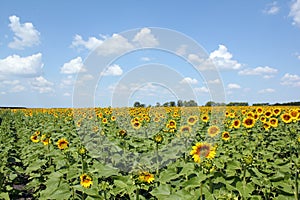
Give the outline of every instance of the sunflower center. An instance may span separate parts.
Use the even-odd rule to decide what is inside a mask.
[[[249,118],[245,120],[245,124],[248,125],[252,125],[253,123],[253,119]]]
[[[198,150],[198,152],[197,152],[200,157],[207,157],[209,155],[210,151],[210,147],[206,145],[201,146]]]
[[[291,117],[288,115],[284,115],[283,119],[284,117],[284,120],[287,120],[288,121]]]

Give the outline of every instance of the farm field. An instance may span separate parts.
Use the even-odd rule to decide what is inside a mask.
[[[291,106],[244,106],[238,107],[159,107],[137,108],[101,108],[79,109],[0,109],[0,151],[1,155],[0,172],[0,199],[166,199],[182,199],[187,200],[208,199],[299,199],[300,139],[300,108]]]

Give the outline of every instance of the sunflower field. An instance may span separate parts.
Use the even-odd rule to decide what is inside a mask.
[[[300,139],[300,107],[268,106],[262,107],[249,106],[245,107],[164,107],[128,108],[37,109],[0,109],[0,199],[137,199],[204,200],[215,199],[276,199],[280,200],[299,199]]]

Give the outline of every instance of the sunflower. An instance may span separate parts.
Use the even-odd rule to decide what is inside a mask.
[[[127,131],[125,129],[121,129],[118,134],[119,134],[119,136],[123,137],[127,136]]]
[[[299,113],[298,112],[297,110],[292,110],[289,112],[293,120],[298,118]]]
[[[51,138],[47,137],[44,133],[41,138],[41,142],[45,145],[48,145],[50,143],[50,139]]]
[[[257,107],[256,109],[256,113],[259,115],[261,115],[263,112],[263,108],[261,107]]]
[[[252,128],[255,124],[255,119],[251,117],[246,117],[248,118],[244,118],[243,123],[243,125],[247,128]]]
[[[226,141],[230,139],[230,135],[229,132],[226,131],[222,133],[222,138],[225,142]]]
[[[280,108],[276,108],[274,109],[273,110],[273,115],[277,116],[281,113],[281,109]]]
[[[270,118],[273,114],[272,110],[268,109],[270,110],[266,110],[264,114],[266,116],[264,117]]]
[[[267,120],[265,116],[261,116],[260,119],[261,122],[266,122],[266,120]]]
[[[289,113],[285,113],[280,116],[282,120],[284,123],[288,123],[292,122],[292,117]]]
[[[167,128],[172,129],[176,129],[176,124],[175,120],[169,120],[169,121],[166,126]]]
[[[180,128],[180,132],[185,133],[190,133],[191,131],[191,127],[187,126],[181,126]]]
[[[264,122],[263,125],[264,128],[267,132],[269,130],[271,126],[269,122]]]
[[[137,130],[138,129],[140,129],[141,125],[142,124],[138,121],[133,120],[131,123],[132,127]]]
[[[197,142],[195,146],[193,146],[191,151],[190,154],[194,160],[194,162],[200,163],[202,158],[206,158],[211,159],[215,157],[216,153],[216,148],[211,145],[211,144],[204,142]]]
[[[37,134],[33,134],[30,138],[32,142],[37,143],[39,142],[38,135]]]
[[[59,149],[63,150],[67,148],[68,148],[69,143],[65,138],[61,138],[63,139],[58,140],[57,145]]]
[[[80,177],[80,183],[83,187],[88,188],[93,184],[92,179],[89,175],[86,174],[82,174]]]
[[[278,119],[276,118],[270,118],[269,122],[270,126],[274,127],[275,129],[278,125]]]
[[[193,125],[198,121],[198,117],[196,116],[189,116],[187,120],[187,122],[189,125]]]
[[[111,121],[115,121],[116,120],[116,116],[111,116]]]
[[[107,118],[102,118],[102,122],[103,124],[107,124],[108,122]]]
[[[140,182],[147,183],[151,183],[155,180],[154,175],[148,172],[142,172],[139,174],[139,178],[138,178]]]
[[[209,116],[206,114],[202,116],[201,119],[203,122],[207,123],[209,120]]]
[[[154,136],[154,141],[159,144],[163,142],[163,136],[160,134],[158,134]]]
[[[240,120],[237,119],[232,122],[232,126],[237,129],[240,128],[241,123]]]
[[[207,131],[209,136],[212,137],[216,137],[214,136],[218,135],[219,131],[220,133],[220,128],[218,126],[212,125],[214,126],[209,127]]]

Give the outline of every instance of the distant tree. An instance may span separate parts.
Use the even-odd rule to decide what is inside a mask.
[[[176,105],[175,101],[170,101],[169,104],[170,107],[175,107]]]
[[[213,106],[216,104],[214,101],[213,101],[209,101],[204,105],[206,106],[210,106],[208,107]]]
[[[183,105],[183,101],[182,100],[178,100],[177,102],[177,106],[180,107],[184,106]]]
[[[165,107],[169,107],[169,102],[166,102],[162,105]]]
[[[157,107],[160,107],[162,105],[158,102],[157,101],[155,106]]]
[[[141,103],[137,101],[133,103],[135,104],[132,106],[136,107],[140,107],[141,104],[139,104]]]

